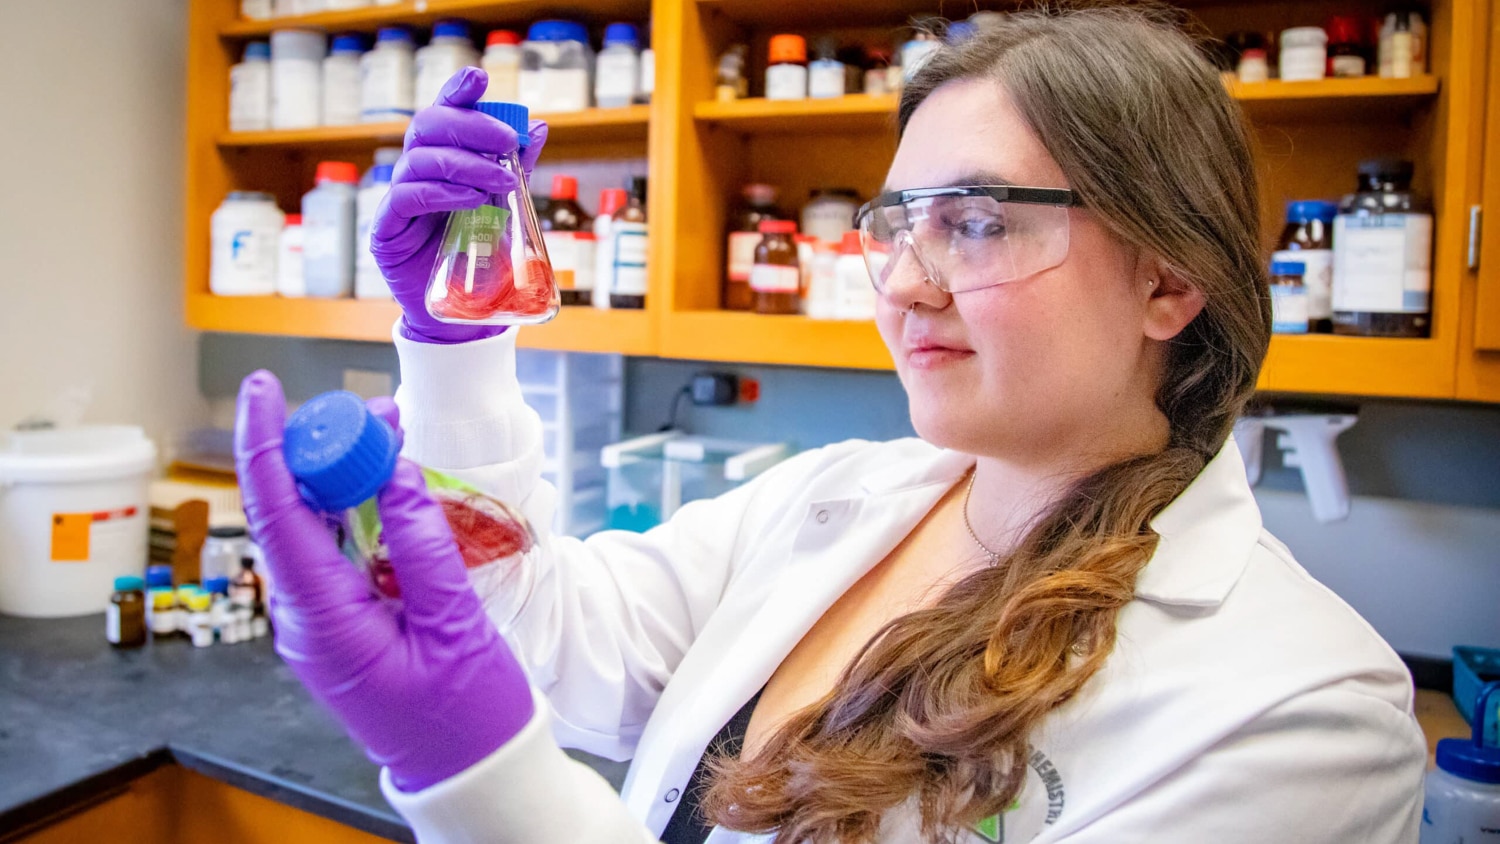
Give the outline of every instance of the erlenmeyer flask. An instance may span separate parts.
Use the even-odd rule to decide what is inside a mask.
[[[519,151],[527,146],[529,112],[526,106],[511,103],[479,102],[475,109],[502,121],[516,131],[520,144],[519,150],[498,160],[516,174],[516,187],[503,194],[494,194],[479,209],[451,212],[445,229],[441,249],[427,288],[426,303],[429,314],[441,322],[464,324],[536,324],[548,321],[557,314],[561,303],[519,157]]]

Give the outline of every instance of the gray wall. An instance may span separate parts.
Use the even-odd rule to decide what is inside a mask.
[[[0,282],[5,296],[0,312],[0,429],[36,414],[49,415],[62,395],[72,390],[92,397],[82,421],[141,424],[161,446],[205,417],[206,410],[193,382],[197,361],[191,332],[184,327],[181,251],[186,14],[187,0],[49,0],[0,3],[0,31],[7,34],[0,52],[0,112],[6,116],[0,138],[0,160],[6,163],[4,189],[0,191]]]
[[[1297,473],[1268,458],[1265,477],[1257,492],[1268,528],[1291,547],[1304,567],[1355,607],[1398,651],[1446,657],[1455,643],[1500,647],[1500,551],[1500,407],[1380,401],[1363,404],[1359,423],[1339,440],[1354,498],[1349,520],[1329,525],[1314,523]],[[726,366],[641,358],[628,361],[626,429],[636,434],[657,430],[667,419],[673,397],[695,372],[713,368],[759,379],[763,396],[755,405],[703,409],[683,402],[678,424],[695,433],[756,441],[787,441],[804,449],[852,437],[880,439],[912,435],[904,395],[894,374],[785,367]],[[237,381],[254,366],[270,366],[285,378],[294,402],[340,385],[344,366],[395,371],[396,357],[390,346],[207,335],[202,340],[202,387],[227,421]]]

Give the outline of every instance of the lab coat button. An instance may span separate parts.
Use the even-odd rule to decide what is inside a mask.
[[[816,512],[815,519],[820,524],[826,524],[829,520],[830,516],[829,511],[825,509],[822,509]]]
[[[676,801],[680,794],[679,789],[673,788],[666,793],[665,798],[665,802],[670,804]]]

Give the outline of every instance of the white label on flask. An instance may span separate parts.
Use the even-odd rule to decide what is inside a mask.
[[[812,63],[809,69],[808,96],[812,98],[836,98],[845,95],[845,72],[843,63],[832,60],[820,60]]]
[[[1303,281],[1307,291],[1309,318],[1315,320],[1332,318],[1333,250],[1317,249],[1299,250],[1285,250],[1274,252],[1271,258],[1272,263],[1283,262],[1303,263],[1305,267]]]
[[[792,267],[764,264],[754,264],[749,279],[750,286],[755,292],[776,293],[795,293],[799,291],[801,275],[799,267]]]
[[[542,233],[546,251],[554,273],[555,283],[559,290],[572,290],[577,289],[579,262],[577,246],[580,242],[572,231],[547,231]]]
[[[360,122],[361,106],[361,72],[359,62],[352,57],[336,56],[325,60],[323,70],[322,124],[331,126],[356,124]]]
[[[121,640],[121,628],[120,607],[114,603],[110,603],[106,608],[106,641],[112,644],[119,644]]]
[[[798,100],[807,98],[807,89],[808,81],[807,68],[801,65],[788,63],[769,66],[766,71],[766,100]]]
[[[1309,301],[1305,287],[1290,285],[1271,285],[1270,290],[1272,304],[1274,333],[1294,333],[1303,334],[1308,333]]]
[[[270,128],[271,106],[271,86],[270,67],[268,62],[259,61],[241,63],[230,69],[230,102],[229,127],[231,131],[262,131]]]
[[[1432,219],[1428,214],[1397,214],[1360,217],[1340,215],[1334,219],[1335,261],[1334,266],[1333,310],[1340,312],[1371,313],[1424,313],[1428,311]]]
[[[645,223],[615,220],[612,226],[611,237],[614,242],[613,285],[610,291],[611,295],[644,296],[647,292],[647,279],[646,266],[648,239],[648,229]]]
[[[602,105],[625,105],[630,103],[636,94],[639,70],[637,57],[632,53],[622,51],[615,53],[606,52],[599,55],[596,66],[595,100]]]
[[[728,263],[727,272],[730,280],[740,282],[748,281],[754,262],[754,250],[763,237],[757,232],[731,232],[728,241]]]

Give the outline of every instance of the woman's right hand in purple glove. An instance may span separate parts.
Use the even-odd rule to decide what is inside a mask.
[[[406,135],[404,152],[394,169],[391,188],[378,210],[371,231],[371,251],[403,312],[402,330],[409,339],[438,343],[458,343],[493,336],[505,330],[500,326],[446,324],[433,319],[426,311],[425,291],[436,260],[448,212],[477,208],[490,196],[514,189],[516,175],[495,159],[518,150],[517,134],[502,122],[472,109],[487,89],[488,76],[479,68],[465,67],[447,81],[433,105],[416,113]],[[522,168],[528,178],[548,136],[546,123],[530,121],[529,144],[521,154]]]
[[[250,531],[265,553],[275,587],[270,602],[277,651],[313,696],[335,715],[402,792],[419,791],[467,769],[507,743],[532,719],[535,704],[525,673],[482,609],[441,508],[428,496],[419,467],[403,458],[377,499],[385,538],[402,598],[399,611],[375,596],[367,577],[342,555],[323,517],[303,503],[283,456],[285,401],[278,379],[264,370],[246,377],[240,391],[235,438],[236,464]],[[396,405],[386,398],[371,401],[371,410],[396,427]]]

